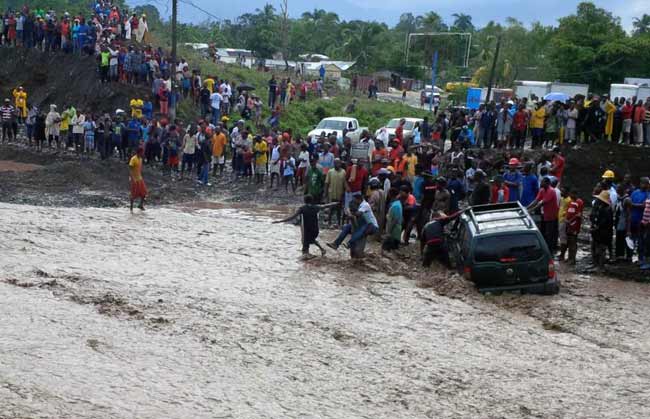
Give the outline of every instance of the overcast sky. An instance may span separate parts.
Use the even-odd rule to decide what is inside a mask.
[[[575,12],[578,1],[556,0],[547,0],[535,2],[520,0],[465,0],[461,2],[457,0],[390,0],[386,1],[370,0],[333,0],[326,2],[319,0],[289,0],[290,15],[297,18],[305,11],[310,11],[317,7],[337,13],[342,19],[348,20],[357,19],[382,21],[392,26],[397,22],[401,13],[423,14],[432,10],[440,14],[447,22],[452,22],[452,13],[465,13],[471,15],[475,24],[480,27],[491,20],[502,21],[509,15],[527,24],[537,20],[545,24],[556,24],[558,18]],[[227,19],[233,19],[242,14],[262,7],[269,2],[279,10],[280,0],[271,1],[257,0],[226,2],[211,0],[187,0],[217,16]],[[595,0],[594,3],[609,10],[621,18],[624,28],[628,30],[632,27],[632,19],[645,13],[650,14],[650,0]],[[185,22],[198,22],[205,20],[208,16],[182,0],[179,0],[179,19]],[[130,4],[134,5],[150,3],[158,5],[162,14],[171,13],[171,0],[129,0]]]

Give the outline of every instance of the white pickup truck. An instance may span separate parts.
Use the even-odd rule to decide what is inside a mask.
[[[343,131],[347,130],[346,136],[347,136],[352,140],[352,144],[358,142],[363,131],[369,129],[366,127],[360,127],[357,119],[346,117],[331,117],[322,119],[316,127],[308,133],[309,140],[320,137],[323,132],[327,135],[332,134],[336,134],[337,138],[343,138]]]

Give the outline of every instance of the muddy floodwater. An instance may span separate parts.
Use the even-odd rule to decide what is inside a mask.
[[[270,222],[283,214],[266,209],[253,213],[234,208],[154,207],[131,216],[125,209],[63,208],[0,204],[0,419],[9,418],[613,418],[650,418],[650,293],[646,284],[564,273],[566,284],[560,296],[480,296],[457,276],[442,272],[429,272],[434,285],[423,287],[421,279],[373,268],[372,262],[352,263],[343,252],[307,262],[300,261],[299,228]]]

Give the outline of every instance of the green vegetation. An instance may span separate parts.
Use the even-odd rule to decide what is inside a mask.
[[[423,117],[430,115],[427,111],[413,108],[399,103],[380,102],[358,97],[355,111],[351,113],[344,113],[346,106],[352,102],[353,98],[345,94],[331,99],[317,100],[308,100],[304,102],[297,101],[291,104],[286,112],[281,116],[281,124],[283,128],[291,128],[295,131],[304,135],[316,125],[323,117],[338,116],[347,116],[357,118],[361,126],[368,127],[372,133],[384,125],[392,118],[405,117]]]

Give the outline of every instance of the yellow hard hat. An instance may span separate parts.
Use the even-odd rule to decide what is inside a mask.
[[[602,176],[603,179],[614,179],[615,177],[615,173],[611,170],[606,170]]]

